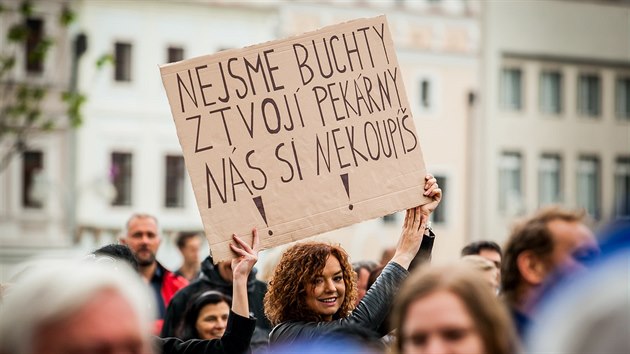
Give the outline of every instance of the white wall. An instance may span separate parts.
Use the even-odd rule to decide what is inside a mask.
[[[601,223],[608,221],[612,213],[614,159],[621,154],[627,154],[630,149],[630,125],[614,118],[614,74],[630,71],[630,7],[613,4],[598,4],[590,2],[558,1],[532,2],[484,2],[482,73],[483,108],[480,112],[479,138],[482,143],[481,154],[476,157],[475,164],[479,166],[475,179],[479,182],[474,199],[480,202],[471,210],[474,220],[479,220],[474,226],[475,238],[485,237],[500,241],[504,240],[514,219],[522,214],[502,213],[498,211],[498,158],[502,151],[519,151],[523,159],[524,213],[530,213],[538,207],[538,164],[541,153],[550,152],[559,153],[563,160],[563,189],[566,207],[576,207],[576,161],[581,153],[596,153],[601,160],[602,216]],[[602,77],[602,113],[600,119],[581,118],[576,111],[577,75],[584,70],[596,70]],[[542,68],[548,66],[559,68],[563,74],[563,111],[558,117],[550,117],[540,113],[538,106],[539,75]],[[499,107],[499,85],[501,68],[504,63],[515,64],[523,70],[523,109],[518,112],[507,111]]]

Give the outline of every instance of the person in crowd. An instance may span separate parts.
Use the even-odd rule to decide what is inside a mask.
[[[126,232],[120,241],[131,249],[138,263],[140,273],[144,279],[150,286],[154,293],[158,316],[154,328],[156,334],[160,333],[166,308],[169,303],[176,292],[188,285],[188,281],[182,277],[176,275],[167,269],[157,261],[156,255],[161,242],[161,238],[158,228],[158,221],[154,216],[147,214],[142,214],[138,213],[131,216],[126,223]]]
[[[155,315],[154,299],[139,276],[128,265],[128,259],[111,249],[82,261],[51,261],[28,269],[17,281],[6,296],[4,305],[0,308],[0,354],[46,354],[91,353],[112,354],[116,353],[211,354],[231,353],[238,354],[247,352],[255,324],[255,319],[249,317],[247,294],[247,279],[257,259],[259,244],[258,235],[254,229],[252,247],[235,235],[231,247],[236,255],[232,262],[235,295],[228,321],[228,329],[220,339],[183,341],[176,338],[151,337],[152,319]],[[41,300],[45,293],[45,301]]]
[[[191,304],[184,315],[184,319],[178,332],[177,337],[184,340],[193,339],[213,339],[220,338],[225,332],[232,299],[219,291],[211,290],[203,293],[196,297]]]
[[[354,262],[352,265],[357,277],[357,298],[355,303],[355,307],[363,297],[367,291],[368,285],[368,279],[371,271],[377,266],[376,263],[368,261],[361,261],[359,262]]]
[[[518,352],[518,345],[509,314],[502,302],[493,294],[479,271],[460,263],[437,267],[425,267],[413,273],[405,283],[397,296],[392,314],[393,325],[399,329],[393,348],[395,354],[437,353],[470,354],[514,354]]]
[[[199,252],[201,247],[202,241],[199,233],[193,232],[180,232],[176,239],[176,245],[182,257],[183,261],[181,267],[174,272],[176,274],[186,279],[190,282],[198,278],[200,274],[200,265]]]
[[[493,262],[481,256],[472,254],[461,257],[461,261],[462,263],[480,271],[483,275],[492,291],[494,293],[498,295],[499,291],[499,285],[498,270]]]
[[[358,324],[352,324],[350,323],[344,326],[335,326],[322,331],[321,334],[308,340],[300,340],[288,343],[279,343],[276,345],[270,346],[267,350],[256,354],[296,354],[294,353],[307,354],[336,353],[351,354],[382,354],[387,353],[388,348],[378,337],[374,332]]]
[[[93,252],[87,257],[93,259],[97,261],[106,262],[114,262],[118,260],[121,260],[125,262],[134,270],[139,273],[139,266],[137,260],[129,247],[125,245],[115,244],[110,244],[101,247]]]
[[[627,331],[630,327],[630,290],[628,272],[630,261],[630,218],[616,220],[600,232],[601,254],[586,261],[587,269],[568,272],[548,287],[536,308],[536,322],[528,332],[525,342],[528,353],[574,353],[578,354],[597,353],[630,353],[630,342]]]
[[[501,268],[502,251],[500,246],[496,242],[487,240],[481,240],[472,242],[463,247],[461,251],[461,256],[472,255],[479,255],[493,262],[497,268]]]
[[[178,335],[177,331],[181,327],[184,314],[189,304],[195,297],[204,292],[211,290],[219,291],[227,296],[232,297],[233,281],[231,265],[230,261],[222,261],[215,265],[211,256],[209,256],[202,262],[201,269],[202,275],[186,287],[180,290],[172,299],[167,308],[160,337],[175,337]],[[271,328],[271,325],[264,313],[263,306],[263,299],[264,295],[267,290],[267,284],[261,281],[256,279],[256,269],[253,269],[248,279],[247,284],[249,304],[250,311],[256,319],[256,330],[251,341],[251,345],[253,350],[260,347],[266,346],[268,342],[268,335]]]
[[[584,213],[568,210],[555,206],[542,208],[530,217],[515,226],[504,249],[501,289],[503,297],[510,309],[515,324],[520,337],[524,338],[526,331],[532,320],[531,315],[539,293],[543,286],[552,279],[560,271],[583,268],[583,261],[599,251],[594,235],[584,222]]]
[[[468,255],[478,255],[485,258],[494,263],[495,266],[498,271],[497,281],[500,282],[500,273],[502,265],[502,251],[500,246],[496,242],[487,240],[481,240],[472,242],[465,246],[461,251],[461,256],[464,257]]]
[[[394,255],[379,277],[356,308],[354,306],[357,295],[355,275],[349,262],[347,253],[339,246],[316,242],[301,242],[287,249],[284,253],[269,284],[269,290],[265,297],[265,312],[275,326],[269,336],[271,345],[282,342],[288,343],[315,338],[334,327],[356,324],[377,332],[388,314],[396,291],[408,273],[407,269],[418,252],[423,234],[430,231],[425,227],[429,216],[440,202],[442,195],[436,180],[432,175],[427,175],[424,187],[424,195],[432,199],[429,203],[407,210],[402,232]],[[379,336],[384,335],[388,332],[379,331]]]

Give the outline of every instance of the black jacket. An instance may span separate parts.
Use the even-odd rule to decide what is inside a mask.
[[[256,319],[242,317],[230,311],[226,329],[224,334],[220,339],[206,340],[190,340],[186,341],[176,338],[162,338],[156,337],[155,342],[156,352],[166,354],[239,354],[249,352],[249,344],[255,328]]]
[[[217,290],[231,297],[232,295],[232,283],[228,283],[221,277],[217,268],[213,263],[211,256],[209,256],[202,262],[201,269],[202,275],[186,287],[177,292],[170,302],[164,317],[164,322],[160,336],[164,338],[167,337],[175,337],[179,325],[187,308],[189,301],[199,294],[209,290]],[[253,269],[248,279],[248,298],[250,314],[256,318],[256,324],[257,330],[253,337],[256,339],[264,338],[271,328],[271,324],[264,314],[263,299],[267,289],[267,284],[255,278],[256,270]]]
[[[318,322],[288,321],[281,323],[274,327],[269,336],[270,344],[279,343],[289,343],[299,340],[303,340],[308,341],[314,339],[318,339],[323,334],[338,326],[343,326],[358,325],[378,333],[381,337],[387,333],[382,331],[381,324],[388,315],[399,287],[408,274],[408,271],[398,264],[390,261],[385,267],[380,275],[361,301],[348,317],[328,322]]]

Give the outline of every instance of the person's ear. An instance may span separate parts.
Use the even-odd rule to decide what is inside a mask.
[[[126,238],[122,237],[119,238],[119,243],[122,245],[128,245],[127,242]]]
[[[528,283],[532,285],[540,285],[544,280],[546,276],[547,272],[546,266],[542,259],[532,251],[524,251],[518,255],[517,260],[517,265],[520,273],[523,279]]]

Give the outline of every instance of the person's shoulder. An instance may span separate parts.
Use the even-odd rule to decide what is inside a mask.
[[[318,337],[325,329],[329,327],[328,325],[335,325],[337,322],[317,322],[295,321],[285,321],[275,326],[271,331],[269,335],[269,339],[270,343],[283,343],[292,342],[298,340],[309,340]]]
[[[286,321],[278,324],[270,331],[269,335],[269,339],[270,343],[280,343],[290,342],[298,337],[301,329],[304,327],[305,322],[297,321]]]

